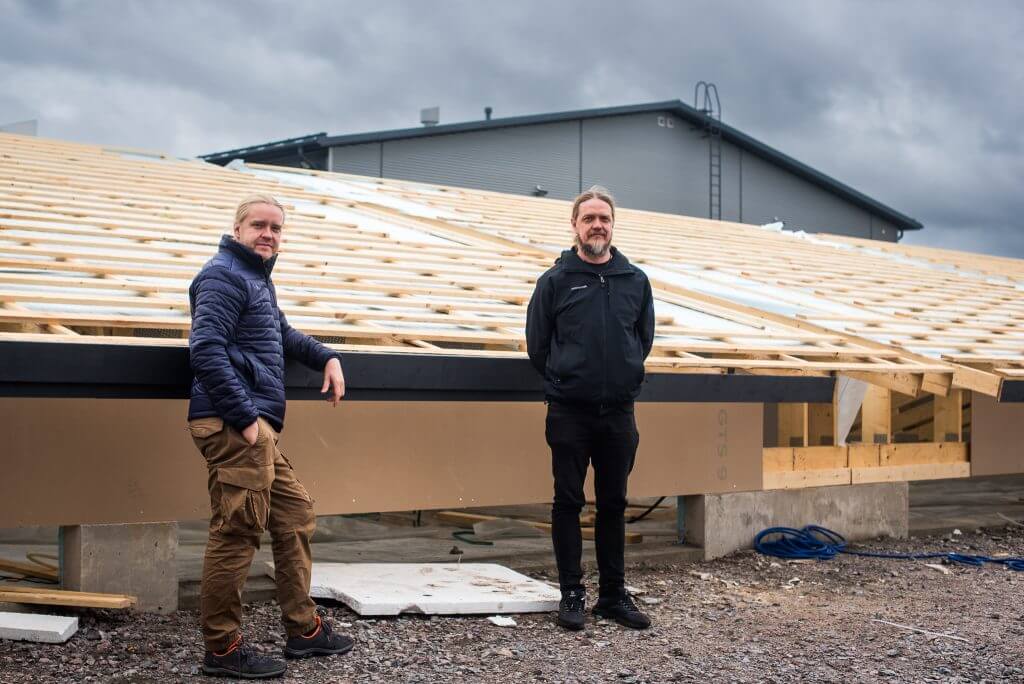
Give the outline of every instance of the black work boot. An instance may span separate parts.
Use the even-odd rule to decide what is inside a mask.
[[[354,643],[350,637],[334,633],[332,626],[317,614],[316,619],[317,626],[311,634],[292,637],[287,640],[284,651],[287,658],[302,658],[312,656],[319,656],[343,654],[351,650]]]
[[[600,598],[593,610],[595,616],[614,620],[620,625],[634,629],[647,629],[651,624],[649,617],[640,611],[636,606],[628,592],[623,592],[619,598]]]
[[[204,674],[211,676],[220,676],[247,679],[261,679],[281,677],[287,668],[284,662],[258,653],[242,643],[240,635],[236,640],[225,652],[218,654],[207,650],[201,668]]]
[[[585,622],[585,613],[584,613],[586,597],[585,590],[581,588],[566,590],[563,594],[559,606],[557,621],[559,625],[567,629],[575,631],[583,630]]]

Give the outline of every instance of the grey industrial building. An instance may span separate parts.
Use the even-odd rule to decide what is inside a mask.
[[[786,155],[680,101],[673,100],[656,103],[494,119],[408,129],[335,136],[322,133],[202,156],[207,161],[224,165],[234,159],[523,194],[569,199],[595,182],[611,189],[623,207],[760,224],[783,220],[787,228],[896,241],[904,231],[921,229],[923,224]]]

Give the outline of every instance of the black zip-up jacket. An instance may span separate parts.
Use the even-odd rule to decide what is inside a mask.
[[[545,395],[551,401],[598,406],[610,406],[632,402],[639,393],[644,377],[644,361],[653,347],[655,320],[652,291],[647,276],[613,246],[612,257],[606,264],[593,265],[583,261],[574,250],[566,250],[550,269],[539,278],[528,308],[526,328],[528,354],[533,365],[544,378]]]

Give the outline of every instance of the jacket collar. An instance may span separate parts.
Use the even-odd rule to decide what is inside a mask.
[[[264,274],[269,278],[276,262],[278,255],[275,255],[269,259],[265,260],[253,250],[234,239],[231,235],[226,234],[221,237],[219,246],[219,250],[227,252],[241,260],[244,263]]]
[[[556,264],[560,264],[568,271],[593,273],[599,270],[602,274],[609,275],[628,273],[631,269],[631,265],[628,259],[613,245],[610,250],[612,256],[610,260],[604,264],[598,265],[591,264],[582,260],[577,253],[575,248],[564,250],[556,261]]]

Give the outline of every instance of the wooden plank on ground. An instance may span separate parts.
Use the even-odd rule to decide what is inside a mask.
[[[451,524],[471,527],[477,522],[502,519],[502,517],[456,511],[440,511],[434,514],[438,520]],[[518,520],[535,528],[551,533],[551,523],[528,520]],[[644,539],[642,534],[626,531],[625,536],[626,543],[638,543]],[[581,530],[583,539],[594,540],[594,528],[583,527]]]
[[[1,587],[0,592],[0,602],[69,606],[87,608],[120,609],[130,608],[136,605],[137,598],[129,595],[82,592],[52,589],[13,587]]]

